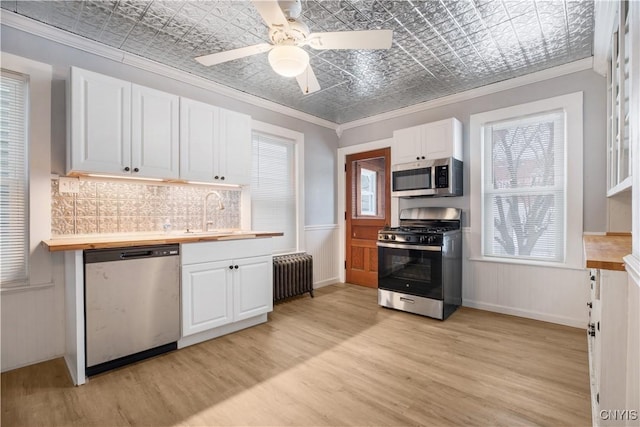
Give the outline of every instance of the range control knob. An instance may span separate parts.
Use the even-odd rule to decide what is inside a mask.
[[[387,233],[385,236],[384,234],[384,239],[387,240],[389,240],[390,237]]]
[[[411,236],[406,236],[406,237],[405,241],[407,242],[411,242],[412,239]]]
[[[391,240],[396,240],[396,236],[394,235],[392,235],[391,238]]]

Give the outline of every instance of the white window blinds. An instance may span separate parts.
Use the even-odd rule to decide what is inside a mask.
[[[555,262],[565,262],[565,200],[566,184],[565,161],[565,115],[563,109],[524,117],[520,117],[487,124],[484,127],[483,146],[484,156],[483,179],[483,251],[485,256],[491,256]]]
[[[28,231],[28,198],[26,110],[26,96],[27,86],[26,77],[3,71],[0,81],[0,258],[0,286],[13,286],[27,283]]]
[[[282,231],[284,235],[273,239],[275,253],[282,253],[293,252],[297,250],[296,198],[295,185],[295,147],[294,142],[288,140],[276,138],[268,135],[254,132],[253,137],[251,196],[251,207],[252,229],[259,231]]]

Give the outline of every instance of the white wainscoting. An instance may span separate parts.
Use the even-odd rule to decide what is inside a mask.
[[[339,233],[339,229],[337,224],[331,224],[327,225],[321,225],[305,226],[305,232],[306,252],[313,256],[313,270],[314,288],[322,287],[339,281],[338,257]]]
[[[3,372],[58,357],[63,355],[65,342],[64,327],[64,289],[61,282],[56,285],[52,284],[35,286],[12,290],[3,290],[1,297],[2,323],[1,331],[2,335],[1,368]]]
[[[469,228],[463,230],[463,305],[470,307],[581,328],[586,328],[588,315],[586,304],[589,298],[588,274],[586,270],[559,268],[469,260]]]

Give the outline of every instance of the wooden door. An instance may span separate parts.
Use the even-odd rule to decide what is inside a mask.
[[[378,260],[376,243],[378,230],[390,224],[391,201],[390,196],[390,147],[367,152],[359,153],[347,156],[346,161],[346,260],[346,282],[371,287],[377,287],[378,279]]]

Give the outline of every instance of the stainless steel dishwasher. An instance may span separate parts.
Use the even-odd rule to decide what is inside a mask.
[[[84,250],[85,278],[85,309],[86,375],[93,375],[120,366],[175,349],[180,335],[180,280],[179,245],[152,246],[91,250]]]

